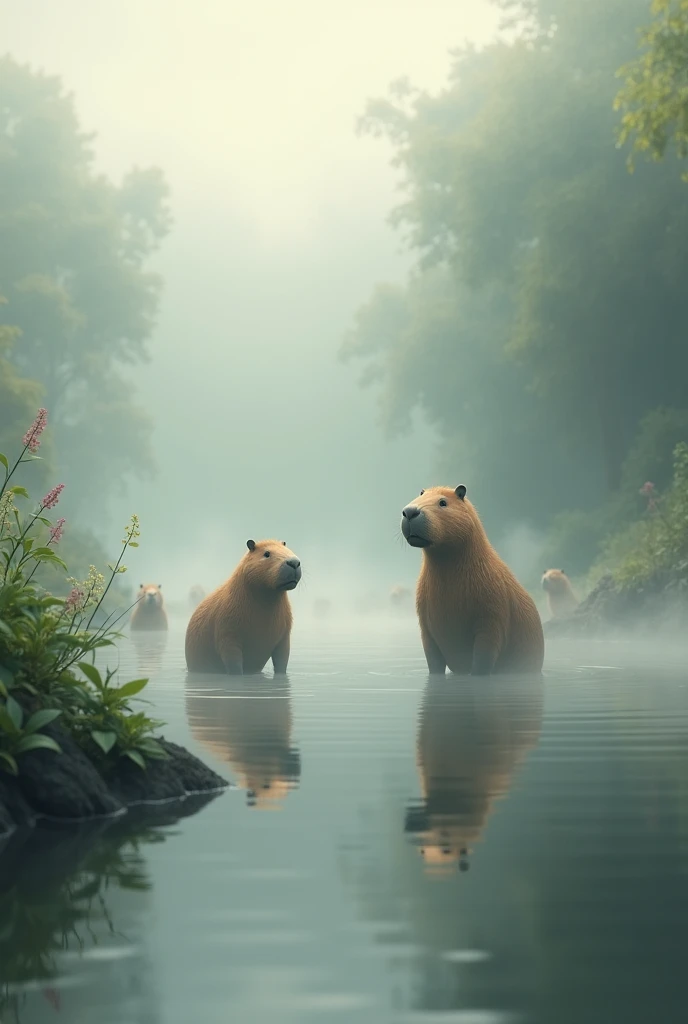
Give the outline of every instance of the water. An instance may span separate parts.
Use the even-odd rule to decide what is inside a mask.
[[[183,628],[121,646],[122,677],[153,673],[149,693],[170,737],[188,746],[236,785],[181,821],[126,822],[34,837],[0,864],[0,1020],[160,1024],[251,1022],[465,1024],[684,1021],[688,908],[688,677],[684,652],[627,644],[549,645],[544,683],[446,680],[428,686],[415,625],[411,620],[335,631],[326,624],[295,631],[289,683],[201,678],[187,682],[183,659]]]

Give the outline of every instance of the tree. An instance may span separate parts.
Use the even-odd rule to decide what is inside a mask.
[[[669,148],[673,147],[679,160],[688,158],[688,0],[653,0],[652,11],[654,18],[650,26],[641,32],[641,46],[644,52],[620,71],[626,82],[616,99],[616,108],[623,111],[619,137],[620,144],[631,143],[633,151],[643,153],[658,161],[662,159]],[[684,172],[683,179],[688,182],[688,172]]]
[[[150,426],[128,396],[118,369],[146,359],[146,344],[155,322],[161,283],[146,265],[170,227],[166,184],[158,169],[132,170],[118,186],[97,173],[93,165],[92,138],[80,131],[72,97],[65,94],[58,79],[35,72],[5,56],[0,61],[0,288],[7,297],[6,322],[21,330],[8,356],[20,376],[40,382],[44,403],[56,428],[56,450],[63,453],[60,468],[70,479],[72,494],[78,487],[89,500],[94,497],[92,477],[85,480],[78,463],[87,451],[90,465],[118,456],[118,474],[150,471]],[[137,418],[143,429],[135,444],[122,445],[116,431],[102,430],[98,452],[88,440],[93,424],[107,417],[113,392],[117,393],[117,414],[126,422]],[[100,491],[101,509],[105,506],[108,494]],[[78,450],[71,443],[76,436],[83,440]],[[108,487],[105,476],[98,486]]]
[[[419,406],[438,424],[446,453],[465,448],[505,526],[517,512],[545,525],[556,510],[597,505],[620,487],[622,468],[643,417],[660,405],[684,409],[688,355],[684,341],[688,301],[682,271],[688,257],[688,197],[666,169],[654,168],[630,177],[615,143],[616,70],[632,52],[646,0],[583,0],[575,5],[560,0],[541,0],[528,4],[501,4],[522,29],[480,50],[457,51],[446,89],[434,97],[401,83],[387,100],[370,102],[362,128],[392,140],[407,195],[392,221],[406,229],[419,264],[402,301],[399,295],[385,308],[380,296],[362,313],[344,350],[369,359],[375,350],[384,355],[373,366],[383,389],[383,410]],[[404,305],[413,307],[413,331],[395,320]],[[444,280],[443,301],[432,298],[433,282]]]

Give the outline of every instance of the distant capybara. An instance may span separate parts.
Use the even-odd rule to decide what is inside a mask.
[[[319,598],[314,602],[313,611],[316,618],[323,619],[330,616],[332,608],[332,604],[330,600],[323,598]]]
[[[402,610],[411,605],[412,593],[409,588],[401,585],[397,585],[392,588],[389,596],[392,607],[396,610]]]
[[[295,589],[301,577],[301,562],[285,543],[274,540],[250,541],[246,542],[248,550],[229,579],[204,599],[193,613],[187,627],[185,649],[188,670],[196,672],[221,672],[234,675],[260,673],[271,657],[275,673],[286,673],[289,658],[292,614],[286,591]]]
[[[193,585],[189,592],[189,603],[192,609],[195,609],[206,596],[205,591],[200,585]]]
[[[477,512],[466,498],[466,486],[460,485],[455,489],[436,487],[422,491],[417,499],[403,509],[401,526],[404,537],[411,546],[423,548],[423,562],[417,585],[416,602],[423,646],[430,673],[444,673],[446,668],[457,674],[488,675],[494,672],[528,673],[541,671],[544,658],[544,638],[541,620],[534,602],[490,544]]]
[[[561,618],[571,615],[578,606],[578,601],[572,587],[569,579],[562,569],[549,569],[544,572],[542,578],[542,586],[547,595],[549,608],[553,618]]]
[[[161,590],[161,585],[140,584],[138,599],[130,620],[130,630],[160,631],[168,629],[168,622]]]
[[[508,795],[516,768],[540,738],[543,704],[542,677],[531,675],[515,681],[495,678],[467,683],[459,689],[450,678],[433,676],[428,681],[422,700],[417,739],[417,760],[422,798],[421,806],[408,807],[404,830],[414,838],[427,866],[432,869],[458,866],[466,871],[470,850],[482,837],[495,800]]]
[[[187,716],[192,736],[200,742],[206,750],[231,767],[240,786],[246,790],[248,805],[257,809],[273,809],[297,786],[301,771],[299,750],[291,744],[292,719],[290,686],[287,679],[257,681],[245,679],[219,682],[222,688],[207,695],[207,685],[200,676],[187,676],[186,699]]]

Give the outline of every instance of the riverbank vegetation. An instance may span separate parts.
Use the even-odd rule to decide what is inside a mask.
[[[447,86],[434,96],[401,79],[386,98],[369,101],[360,129],[392,144],[405,198],[391,215],[417,258],[406,285],[380,284],[359,311],[341,352],[364,365],[363,382],[379,389],[382,423],[391,435],[410,429],[413,411],[419,408],[440,434],[436,473],[443,478],[468,482],[491,533],[504,537],[518,524],[527,524],[543,542],[530,586],[545,566],[561,565],[587,587],[608,570],[624,588],[683,556],[688,495],[684,484],[684,443],[688,442],[688,349],[685,343],[688,301],[684,270],[688,257],[688,188],[674,161],[660,159],[670,150],[686,158],[684,56],[688,46],[688,4],[683,0],[611,0],[497,0],[505,18],[505,33],[480,51],[468,46],[454,52]],[[644,486],[650,482],[659,496],[650,510]],[[629,174],[629,151],[637,156]]]

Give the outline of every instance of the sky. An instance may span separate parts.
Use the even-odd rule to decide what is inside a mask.
[[[339,365],[336,352],[355,312],[380,280],[402,281],[412,260],[385,219],[400,196],[388,144],[355,133],[367,99],[381,95],[402,75],[429,91],[442,88],[449,66],[449,51],[463,42],[485,43],[496,31],[497,17],[488,0],[319,0],[258,0],[250,4],[184,0],[122,0],[116,5],[99,0],[22,0],[3,25],[4,48],[16,58],[62,78],[75,101],[83,128],[96,133],[97,166],[116,180],[132,166],[160,165],[170,185],[174,228],[155,261],[166,283],[148,366],[137,369],[131,383],[155,420],[156,478],[124,487],[102,539],[115,539],[132,510],[142,516],[142,540],[134,572],[157,582],[172,580],[179,592],[197,582],[210,587],[225,578],[243,553],[247,537],[280,536],[312,567],[311,598],[327,592],[335,575],[351,577],[355,565],[369,566],[379,588],[414,579],[419,562],[397,539],[400,509],[431,481],[435,458],[434,437],[420,422],[409,437],[387,440],[378,429],[375,393],[358,387],[359,368]]]

